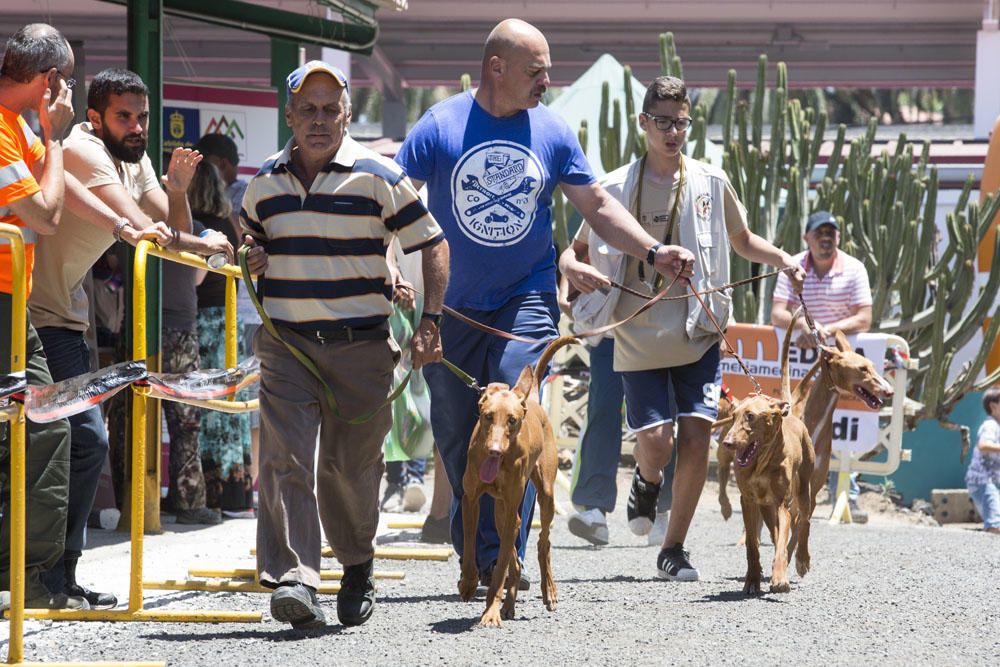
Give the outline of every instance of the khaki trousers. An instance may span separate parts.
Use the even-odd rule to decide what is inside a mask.
[[[373,542],[378,524],[378,493],[384,469],[382,446],[392,420],[391,406],[386,405],[368,422],[352,425],[332,415],[319,381],[276,339],[262,327],[255,334],[254,348],[261,365],[260,412],[261,419],[257,561],[261,583],[270,586],[290,580],[318,588],[320,577],[320,525],[343,566],[361,564],[374,556]],[[290,329],[278,327],[280,335],[312,360],[335,394],[340,413],[349,419],[369,412],[384,402],[390,391],[399,350],[392,340],[322,342]]]

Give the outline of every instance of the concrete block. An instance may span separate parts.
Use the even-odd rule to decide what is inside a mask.
[[[934,517],[940,524],[953,523],[973,523],[982,521],[966,489],[932,489],[931,494],[931,500],[934,511]]]

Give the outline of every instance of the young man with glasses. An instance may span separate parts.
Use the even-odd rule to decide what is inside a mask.
[[[614,369],[622,373],[628,426],[637,433],[634,455],[637,462],[627,508],[630,530],[639,535],[647,535],[653,527],[663,468],[674,452],[674,420],[678,421],[677,456],[673,485],[673,500],[667,530],[657,561],[658,575],[669,580],[696,581],[699,575],[683,545],[707,476],[710,428],[717,414],[719,390],[720,338],[714,324],[694,297],[657,303],[650,311],[615,330]],[[803,272],[791,256],[749,231],[744,210],[722,169],[684,157],[682,150],[691,119],[691,105],[684,82],[674,77],[660,76],[647,89],[639,124],[646,133],[648,154],[606,176],[603,186],[631,210],[645,230],[663,244],[677,244],[695,255],[692,287],[700,292],[729,283],[729,247],[750,261],[790,269],[792,281],[801,286]],[[629,288],[651,294],[663,289],[664,283],[646,261],[624,257],[623,283]],[[586,254],[586,247],[564,254],[561,268],[574,284],[585,282],[576,276],[590,274],[592,282],[608,279],[597,270],[577,259]],[[721,291],[704,297],[716,320],[724,328],[730,316],[730,297]],[[644,303],[646,299],[622,292],[615,307],[614,320],[624,319]],[[679,279],[668,296],[691,294],[686,282]],[[589,244],[601,242],[592,233]]]

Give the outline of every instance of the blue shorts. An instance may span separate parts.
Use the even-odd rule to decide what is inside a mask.
[[[626,407],[626,419],[628,428],[633,431],[639,431],[674,421],[678,417],[693,417],[713,421],[717,418],[721,379],[719,345],[715,344],[699,360],[687,365],[640,371],[627,371],[622,373]]]

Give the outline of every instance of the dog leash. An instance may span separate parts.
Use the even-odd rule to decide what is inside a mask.
[[[250,247],[242,246],[238,252],[238,259],[240,268],[247,287],[247,292],[252,303],[260,316],[262,324],[269,334],[284,345],[288,350],[321,384],[328,405],[333,415],[339,419],[353,425],[365,423],[371,420],[384,408],[395,400],[403,391],[407,385],[412,374],[412,370],[408,371],[400,383],[378,407],[371,411],[354,418],[347,418],[341,412],[332,390],[313,361],[301,350],[284,339],[280,334],[261,304],[257,290],[257,286],[253,281],[247,265],[246,255]]]
[[[818,349],[826,342],[821,338],[814,320],[811,316],[804,300],[803,294],[799,291],[798,295],[803,315],[810,330],[811,334],[815,340]]]
[[[728,283],[719,287],[707,289],[701,292],[695,292],[703,297],[714,293],[722,292],[778,275],[791,269],[779,269],[770,272]],[[641,298],[650,299],[654,298],[654,295],[642,292],[618,283],[612,280],[609,280],[610,285],[627,293]],[[665,297],[660,300],[667,301],[681,300],[690,298],[691,294],[687,294],[677,296]]]
[[[721,327],[711,311],[700,295],[694,288],[690,278],[684,277],[688,287],[697,299],[720,335],[730,354],[735,357],[744,372],[750,380],[759,396],[764,394],[758,381],[748,368],[734,346],[730,343]]]

